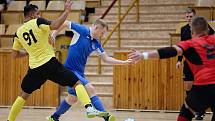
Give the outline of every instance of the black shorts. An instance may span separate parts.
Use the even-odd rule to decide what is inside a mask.
[[[183,73],[183,80],[186,81],[194,81],[194,76],[187,62],[185,61],[184,60]]]
[[[75,74],[67,69],[54,57],[53,57],[46,63],[41,66],[38,67],[33,69],[29,69],[27,73],[22,81],[21,87],[23,91],[29,94],[30,94],[34,91],[41,88],[40,87],[47,81],[45,80],[50,80],[63,86],[68,86],[73,87],[76,83],[79,80]]]
[[[212,111],[214,111],[215,105],[215,84],[211,85],[207,85],[199,86],[193,85],[190,92],[186,98],[186,100],[185,98],[187,104],[190,108],[196,112],[198,112],[203,113],[207,108],[211,107]]]

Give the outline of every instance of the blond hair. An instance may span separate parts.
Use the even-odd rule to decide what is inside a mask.
[[[105,28],[107,28],[108,31],[108,25],[106,21],[102,19],[96,19],[93,24],[96,25],[100,25]]]

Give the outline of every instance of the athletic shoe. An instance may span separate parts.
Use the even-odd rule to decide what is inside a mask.
[[[89,118],[93,118],[97,116],[101,117],[106,116],[110,113],[106,112],[103,112],[99,111],[92,107],[88,107],[86,110],[88,119]]]
[[[54,116],[50,116],[46,118],[48,121],[58,121],[60,120],[53,117]]]
[[[195,119],[196,120],[203,120],[204,116],[205,115],[197,115]]]
[[[105,119],[105,121],[115,121],[115,116],[114,116],[110,114],[111,115],[109,115],[103,119]]]

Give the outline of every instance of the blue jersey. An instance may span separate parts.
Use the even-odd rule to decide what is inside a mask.
[[[104,53],[104,49],[102,48],[101,44],[98,40],[91,37],[90,33],[90,29],[86,26],[79,24],[71,22],[70,23],[69,28],[73,31],[74,35],[70,44],[69,50],[68,51],[68,55],[65,62],[64,66],[70,70],[75,71],[84,76],[84,71],[88,56],[94,51],[96,51],[100,54],[102,54]]]

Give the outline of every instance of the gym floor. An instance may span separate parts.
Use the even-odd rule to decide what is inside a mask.
[[[174,113],[158,112],[149,112],[131,111],[115,111],[113,110],[110,112],[116,116],[116,121],[123,121],[127,118],[134,118],[135,120],[136,121],[176,121],[176,120],[178,113]],[[48,116],[54,112],[56,110],[54,109],[41,109],[25,108],[27,109],[23,109],[16,121],[47,121],[46,118]],[[71,109],[65,114],[61,117],[60,121],[104,121],[100,118],[96,118],[90,119],[86,118],[84,109],[76,108],[75,109]],[[0,108],[0,121],[6,121],[10,108]],[[206,114],[204,121],[210,121],[212,114]]]

